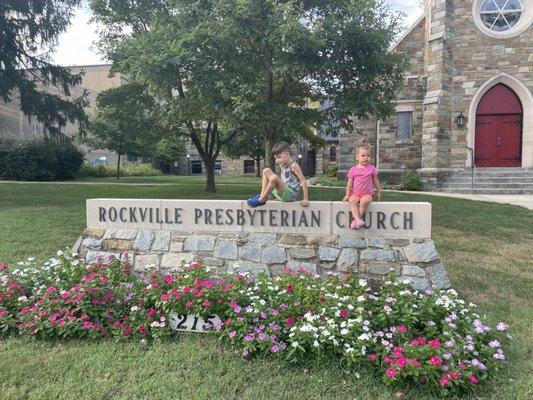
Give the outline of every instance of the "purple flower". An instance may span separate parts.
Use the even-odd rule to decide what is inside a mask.
[[[244,358],[248,357],[249,353],[248,349],[244,349],[242,355],[243,359]]]
[[[444,345],[446,348],[450,348],[454,346],[455,342],[454,343],[453,339],[451,339],[447,341],[444,344]]]
[[[260,314],[261,318],[266,319],[267,317],[267,313],[265,312],[261,312]]]
[[[447,360],[451,359],[452,355],[451,353],[445,353],[444,355],[443,353],[443,357],[446,361]]]
[[[274,353],[276,353],[280,351],[280,346],[277,344],[273,344],[271,348],[271,351]]]
[[[271,315],[275,317],[279,315],[279,312],[275,309],[271,309]],[[280,307],[281,309],[281,306]]]
[[[489,346],[493,348],[499,348],[501,345],[499,341],[497,340],[493,340],[489,342]]]
[[[245,341],[250,342],[254,340],[254,339],[253,335],[249,334],[245,336],[244,339]]]
[[[279,307],[280,309],[285,310],[289,307],[288,306],[286,303],[282,303]]]
[[[504,331],[508,329],[508,325],[503,322],[501,322],[497,324],[496,329],[500,331]]]
[[[233,309],[233,311],[238,314],[242,311],[242,308],[241,307],[237,305],[237,307],[236,305]]]

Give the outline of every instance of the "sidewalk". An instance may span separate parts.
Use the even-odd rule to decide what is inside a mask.
[[[401,193],[406,193],[430,195],[436,196],[447,197],[461,198],[479,201],[491,202],[521,206],[530,210],[533,210],[533,195],[506,195],[472,194],[437,192],[404,191]],[[392,190],[383,190],[390,192],[397,192]]]

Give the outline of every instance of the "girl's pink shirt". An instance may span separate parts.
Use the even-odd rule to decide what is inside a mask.
[[[348,179],[352,179],[352,188],[351,195],[372,194],[373,192],[373,176],[378,176],[378,170],[372,165],[368,164],[368,165],[364,167],[360,167],[356,166],[351,167],[348,173]]]

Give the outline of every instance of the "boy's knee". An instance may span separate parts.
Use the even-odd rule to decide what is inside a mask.
[[[272,175],[272,171],[271,169],[267,167],[268,168],[263,169],[262,174],[262,176],[266,176],[268,177],[271,173]]]

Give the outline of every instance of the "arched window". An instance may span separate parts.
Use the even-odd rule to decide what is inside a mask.
[[[329,156],[330,162],[334,162],[337,161],[337,150],[335,146],[331,146],[329,150]]]

